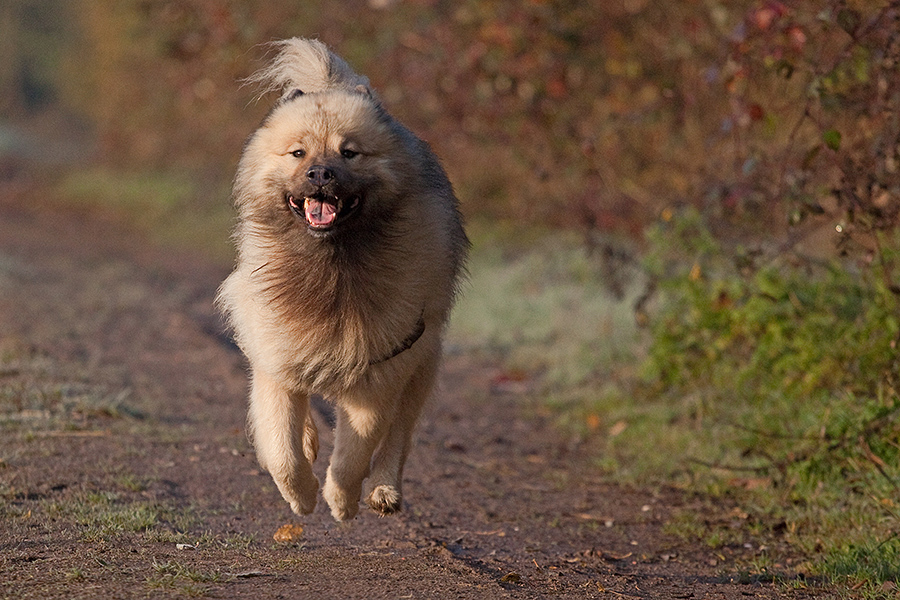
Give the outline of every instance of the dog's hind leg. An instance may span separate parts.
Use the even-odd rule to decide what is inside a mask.
[[[418,370],[410,380],[400,396],[399,408],[383,442],[375,454],[371,476],[367,484],[368,492],[366,502],[374,510],[383,515],[393,514],[402,508],[402,475],[405,462],[411,446],[414,428],[422,408],[432,390],[437,369],[438,359],[434,358]]]
[[[372,455],[379,442],[384,436],[387,423],[375,408],[357,406],[345,407],[338,404],[334,446],[323,490],[323,496],[328,504],[335,519],[341,521],[352,519],[358,512],[363,479],[368,475]]]
[[[309,410],[308,396],[291,392],[278,384],[272,377],[254,370],[250,398],[249,421],[251,434],[259,462],[271,475],[283,497],[297,514],[309,514],[315,507],[318,482],[312,471],[311,462],[315,457],[318,446],[317,434]]]
[[[317,458],[319,447],[318,430],[311,411],[307,411],[303,434],[303,453],[311,465]]]

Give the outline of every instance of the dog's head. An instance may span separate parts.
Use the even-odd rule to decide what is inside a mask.
[[[280,230],[289,225],[318,238],[333,237],[390,214],[402,194],[403,182],[408,173],[403,144],[391,119],[366,89],[362,87],[356,90],[334,90],[305,94],[297,90],[284,95],[247,143],[236,180],[236,199],[240,208],[255,221],[277,223]]]

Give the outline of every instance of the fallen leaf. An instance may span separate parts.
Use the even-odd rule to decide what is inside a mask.
[[[273,537],[274,540],[280,542],[293,542],[298,540],[302,537],[303,531],[303,527],[298,524],[285,524],[276,531]]]
[[[183,543],[179,543],[177,544],[176,545],[176,549],[180,550],[191,549],[196,549],[196,546],[189,544]]]
[[[662,210],[660,217],[666,222],[670,222],[674,216],[674,212],[671,207],[667,207]]]
[[[702,275],[702,271],[700,265],[696,262],[692,267],[690,271],[689,276],[690,281],[698,281]]]
[[[521,581],[521,577],[518,573],[514,572],[510,572],[503,576],[500,581],[504,583],[518,583]]]
[[[622,420],[614,424],[609,430],[608,434],[610,438],[616,437],[623,433],[626,429],[627,425],[626,421]]]
[[[526,371],[514,370],[497,373],[491,380],[491,389],[492,393],[501,394],[525,394],[531,390],[532,384],[530,375]]]
[[[764,489],[772,486],[772,478],[733,478],[728,481],[728,484],[732,486],[749,490]]]

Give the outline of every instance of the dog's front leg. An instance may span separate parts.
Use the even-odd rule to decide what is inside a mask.
[[[405,462],[410,449],[413,431],[423,405],[431,393],[434,383],[439,353],[437,352],[415,373],[400,396],[399,407],[383,441],[375,453],[368,485],[367,502],[372,509],[383,515],[393,514],[402,508],[402,475]]]
[[[323,496],[328,504],[335,519],[341,521],[352,519],[358,512],[363,479],[368,475],[370,462],[373,453],[384,433],[385,422],[375,410],[360,407],[344,408],[338,404],[334,447],[323,491]]]
[[[312,471],[311,462],[315,457],[317,446],[316,432],[310,416],[308,396],[287,390],[267,374],[254,370],[250,398],[249,421],[251,434],[259,462],[271,475],[283,497],[297,514],[308,514],[314,510],[319,483]]]

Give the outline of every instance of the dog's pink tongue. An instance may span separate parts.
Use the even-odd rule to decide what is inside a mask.
[[[305,211],[306,219],[309,224],[318,227],[322,227],[330,225],[335,219],[337,214],[337,207],[332,204],[309,198],[306,202]]]

